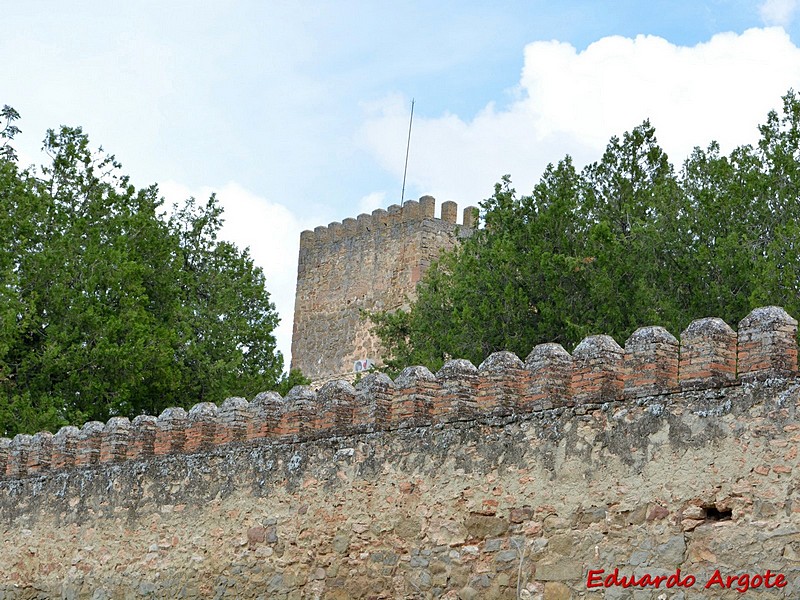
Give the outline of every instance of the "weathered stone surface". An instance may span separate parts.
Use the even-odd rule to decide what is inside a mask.
[[[406,367],[394,381],[395,387],[400,388],[412,388],[420,382],[433,382],[437,379],[425,366],[412,366],[410,367]]]
[[[476,414],[478,407],[477,397],[478,393],[478,370],[470,361],[463,359],[449,359],[436,374],[436,378],[441,387],[441,392],[435,400],[433,412],[435,418],[442,420],[449,420],[464,419],[472,417]]]
[[[637,329],[625,343],[624,366],[624,395],[628,398],[635,398],[667,393],[677,390],[678,386],[679,344],[678,340],[664,328],[651,326]]]
[[[476,415],[474,419],[313,439],[253,439],[219,445],[203,452],[149,455],[0,479],[0,598],[335,598],[634,598],[657,599],[665,590],[612,588],[599,595],[585,586],[588,569],[668,576],[679,568],[699,581],[682,598],[740,598],[739,592],[702,589],[717,567],[727,575],[771,571],[785,575],[787,586],[778,590],[750,590],[745,598],[796,598],[800,592],[800,518],[797,402],[800,392],[796,379],[773,380],[671,394],[667,403],[662,396],[499,416]],[[313,390],[299,387],[285,402],[297,415],[320,404]],[[53,437],[54,454],[81,433],[73,428]],[[380,391],[393,390],[391,382],[376,375],[366,385]],[[202,410],[176,415],[173,424],[188,425]],[[129,443],[137,444],[136,426],[155,422],[151,420],[131,424]],[[125,431],[125,421],[114,421],[102,431]],[[7,441],[0,446],[8,453],[16,443]],[[437,384],[424,375],[414,381]]]
[[[607,335],[596,335],[584,338],[573,351],[572,356],[573,361],[572,382],[572,399],[579,404],[612,400],[621,397],[623,390],[623,365],[624,351],[613,338]]]
[[[525,367],[529,371],[528,388],[524,397],[524,402],[531,410],[542,410],[572,404],[572,388],[573,360],[571,355],[559,344],[554,343],[538,344],[528,355],[525,362]]]
[[[575,581],[581,578],[583,569],[582,564],[575,561],[564,560],[552,561],[548,560],[536,564],[536,578],[541,581]]]
[[[722,319],[710,317],[694,320],[681,334],[679,376],[680,386],[684,389],[705,389],[727,384],[735,379],[736,372],[737,334]]]
[[[496,537],[504,534],[508,531],[509,523],[504,519],[491,516],[476,514],[467,516],[465,525],[469,536],[473,539],[483,539],[491,537]]]
[[[401,308],[416,297],[416,285],[428,267],[442,251],[452,249],[460,238],[470,234],[474,220],[472,206],[465,209],[466,220],[463,226],[456,225],[457,205],[453,202],[442,203],[441,218],[434,218],[435,199],[424,195],[419,201],[407,201],[402,208],[395,204],[388,210],[377,209],[370,215],[360,215],[357,220],[349,219],[301,233],[292,345],[292,368],[297,368],[320,385],[333,375],[354,375],[354,361],[370,359],[378,363],[383,353],[376,336],[370,332],[372,325],[363,315],[363,311],[393,310]]]
[[[544,589],[544,600],[570,600],[572,597],[572,590],[561,582],[551,581],[545,584]]]
[[[525,369],[524,363],[513,353],[506,351],[502,351],[493,353],[483,361],[479,367],[478,402],[479,409],[484,412],[491,412],[497,414],[507,414],[526,407],[523,398],[528,386],[527,378],[529,374]]]
[[[738,342],[738,374],[741,379],[751,380],[793,376],[797,373],[797,321],[782,308],[774,306],[756,308],[739,323]]]

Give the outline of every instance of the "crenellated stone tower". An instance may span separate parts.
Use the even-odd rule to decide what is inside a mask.
[[[379,341],[370,332],[371,324],[363,315],[363,311],[392,310],[406,307],[409,300],[414,299],[416,285],[427,268],[443,250],[451,249],[460,237],[468,236],[474,227],[474,207],[464,208],[462,225],[457,224],[457,204],[449,201],[442,204],[440,218],[435,218],[435,198],[423,195],[418,201],[407,201],[403,206],[395,205],[332,224],[301,233],[292,343],[292,368],[299,368],[308,377],[317,382],[354,373],[357,361],[382,362]]]

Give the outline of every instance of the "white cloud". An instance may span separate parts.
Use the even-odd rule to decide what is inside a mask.
[[[383,207],[384,209],[386,206],[386,192],[373,192],[362,197],[358,202],[358,214],[364,213],[369,214],[376,209]]]
[[[271,202],[250,192],[233,181],[218,189],[207,187],[191,189],[184,185],[173,181],[159,183],[159,188],[168,206],[175,202],[179,203],[191,196],[203,201],[215,191],[224,211],[224,223],[220,237],[235,243],[242,249],[249,246],[251,255],[256,265],[262,268],[266,277],[266,285],[282,321],[275,331],[278,349],[284,354],[285,370],[289,367],[300,231],[319,225],[318,219],[311,216],[299,220],[286,206]]]
[[[799,0],[765,0],[759,7],[759,12],[762,19],[767,25],[778,25],[786,27],[790,24],[793,19],[794,14],[800,4]]]
[[[800,51],[780,27],[714,35],[710,41],[691,47],[676,46],[657,36],[637,36],[634,40],[617,36],[603,38],[580,52],[569,44],[553,41],[528,44],[516,101],[499,109],[492,102],[469,121],[449,113],[437,118],[415,119],[408,181],[443,200],[454,199],[464,206],[491,195],[494,183],[505,173],[511,173],[516,188],[523,193],[531,190],[548,162],[555,162],[570,153],[579,165],[599,159],[610,137],[628,131],[649,117],[672,161],[679,166],[695,146],[704,146],[716,139],[725,151],[758,138],[757,124],[763,122],[769,110],[780,106],[781,96],[800,79]],[[407,101],[394,95],[378,106],[372,105],[361,133],[363,142],[389,171],[401,177],[404,157],[399,151],[407,126]]]

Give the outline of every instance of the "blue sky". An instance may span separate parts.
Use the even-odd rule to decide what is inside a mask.
[[[790,87],[800,88],[800,12],[798,0],[633,1],[423,2],[138,1],[125,3],[97,1],[4,0],[0,44],[0,103],[14,106],[22,115],[19,149],[25,162],[40,162],[38,151],[46,129],[63,124],[84,126],[94,143],[115,154],[137,186],[157,182],[168,201],[218,192],[227,210],[226,236],[250,250],[264,270],[283,321],[278,333],[279,346],[288,357],[299,231],[399,202],[411,97],[416,101],[406,198],[429,194],[467,206],[487,197],[502,174],[510,173],[518,190],[530,191],[547,163],[571,154],[579,165],[598,159],[608,139],[650,118],[674,164],[679,165],[693,147],[717,139],[725,150],[756,140],[757,125]]]

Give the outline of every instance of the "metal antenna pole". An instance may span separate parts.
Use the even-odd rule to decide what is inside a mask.
[[[407,149],[405,161],[404,174],[401,195],[401,207],[404,203],[404,192],[405,188],[407,171],[409,154],[410,147],[411,129],[413,121],[414,101],[412,97],[411,110],[411,114],[410,118],[408,134]]]

